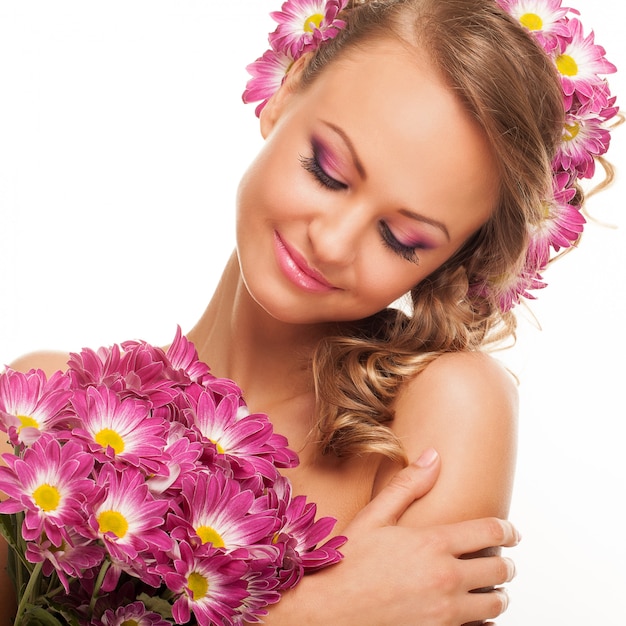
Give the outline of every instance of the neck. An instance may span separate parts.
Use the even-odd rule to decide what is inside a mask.
[[[188,335],[197,348],[200,359],[208,364],[214,375],[233,379],[242,389],[250,409],[266,411],[270,406],[310,392],[312,387],[309,365],[315,345],[328,331],[327,325],[304,325],[286,324],[271,317],[251,298],[242,280],[237,258],[234,253],[229,260],[213,297],[202,317]]]

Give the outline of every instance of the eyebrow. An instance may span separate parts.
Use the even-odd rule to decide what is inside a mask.
[[[450,235],[448,230],[445,224],[439,221],[407,209],[401,209],[399,212],[403,215],[410,218],[427,224],[435,227],[442,231],[446,237],[449,242],[450,240]]]
[[[328,121],[323,121],[323,123],[337,134],[342,139],[349,151],[352,159],[357,170],[362,179],[365,180],[367,176],[365,169],[357,153],[353,143],[343,129]],[[405,216],[420,222],[430,225],[439,229],[446,237],[450,242],[450,234],[445,224],[437,220],[433,219],[411,210],[401,208],[400,213]]]

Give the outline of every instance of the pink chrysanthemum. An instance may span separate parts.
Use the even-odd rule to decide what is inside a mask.
[[[570,36],[565,17],[572,9],[561,6],[561,0],[497,0],[498,4],[513,17],[518,20],[523,27],[532,33],[547,52],[554,50],[558,44],[558,39]]]
[[[273,543],[282,550],[282,562],[280,576],[282,589],[287,589],[296,585],[304,574],[338,562],[343,558],[338,549],[347,539],[342,536],[337,536],[318,547],[318,543],[328,536],[337,521],[333,518],[325,517],[315,520],[316,504],[307,501],[305,496],[292,497],[290,483],[281,476],[270,491],[271,504],[276,506],[282,518],[281,526],[276,532]]]
[[[161,615],[147,610],[143,602],[138,601],[113,610],[113,609],[106,610],[102,616],[100,621],[95,623],[98,626],[171,626],[171,623],[164,619]]]
[[[148,478],[147,483],[152,494],[167,494],[169,490],[180,490],[182,486],[182,480],[188,474],[198,470],[199,460],[203,452],[203,445],[199,442],[193,442],[188,439],[186,429],[180,428],[179,424],[170,424],[167,447],[163,450],[166,459],[167,475],[153,476]]]
[[[126,467],[123,472],[118,472],[111,465],[106,465],[101,468],[98,478],[99,495],[95,499],[89,520],[91,536],[101,538],[113,559],[125,563],[140,560],[140,553],[152,553],[156,551],[168,551],[172,546],[172,539],[162,530],[165,515],[169,505],[168,500],[157,500],[150,494],[143,475],[133,467]]]
[[[281,52],[277,52],[273,50],[267,50],[260,58],[250,64],[246,68],[251,77],[248,81],[242,97],[244,103],[260,102],[255,109],[255,113],[258,117],[270,98],[280,87],[294,61],[293,57]]]
[[[162,349],[140,341],[129,341],[121,344],[124,351],[120,365],[123,375],[124,389],[133,395],[148,400],[154,408],[158,408],[166,405],[176,397],[175,382],[171,380],[168,375],[167,357]]]
[[[131,397],[122,399],[107,387],[89,387],[85,391],[76,393],[72,399],[72,404],[81,423],[73,431],[73,436],[85,440],[89,448],[100,462],[111,462],[133,465],[155,474],[167,473],[163,468],[165,460],[164,455],[166,425],[162,419],[150,416],[150,406],[147,402]]]
[[[177,624],[187,624],[193,612],[199,626],[211,626],[215,624],[232,624],[238,606],[247,595],[245,578],[247,567],[243,560],[235,559],[214,548],[209,544],[205,544],[194,550],[184,541],[180,546],[180,556],[175,559],[173,568],[164,572],[164,579],[167,587],[178,596],[172,608],[173,616]]]
[[[72,440],[62,446],[48,434],[43,434],[31,447],[25,450],[22,458],[9,454],[2,455],[9,467],[0,467],[0,487],[10,498],[0,504],[0,513],[13,513],[25,511],[22,535],[27,541],[38,540],[43,532],[55,547],[61,546],[63,541],[69,541],[68,528],[80,529],[86,522],[82,504],[92,496],[96,484],[88,478],[95,460]]]
[[[251,567],[249,571],[241,577],[246,581],[248,595],[243,599],[237,608],[237,612],[244,624],[263,622],[262,617],[267,614],[266,607],[279,601],[281,596],[278,587],[279,581],[276,575],[276,569],[273,565],[261,563],[255,560],[250,563]]]
[[[211,474],[203,472],[195,475],[189,475],[183,483],[181,515],[169,515],[168,522],[172,537],[186,541],[192,545],[210,543],[215,547],[230,551],[240,548],[252,547],[272,534],[276,525],[275,510],[258,510],[251,512],[256,497],[250,490],[242,490],[239,482],[228,478],[222,473]]]
[[[0,430],[8,433],[13,445],[30,445],[44,432],[52,430],[64,417],[63,411],[71,394],[68,379],[58,372],[48,379],[42,370],[32,370],[26,374],[9,369],[0,377]]]
[[[121,368],[121,353],[118,344],[109,348],[101,347],[97,351],[85,348],[79,353],[71,353],[68,362],[68,375],[72,382],[72,387],[76,389],[93,385],[98,386],[103,385],[113,389],[120,390],[124,386],[122,381],[124,373]]]
[[[206,390],[194,390],[195,401],[189,412],[189,419],[205,441],[212,442],[218,453],[234,457],[240,466],[242,473],[236,477],[243,477],[257,473],[273,481],[277,476],[277,467],[291,467],[298,461],[296,455],[288,449],[286,439],[274,433],[272,425],[267,416],[263,414],[253,414],[241,416],[240,398],[236,396],[224,396],[217,405],[215,396]]]
[[[570,177],[566,171],[554,177],[554,188],[553,199],[545,205],[545,216],[541,223],[532,229],[530,236],[530,243],[527,253],[526,272],[533,266],[539,273],[547,266],[550,256],[551,247],[557,252],[562,248],[568,248],[577,242],[584,228],[585,219],[578,207],[570,203],[576,193],[575,188],[569,186]]]
[[[206,364],[199,360],[197,351],[195,347],[182,333],[178,326],[174,339],[166,352],[169,366],[168,371],[169,375],[174,378],[173,371],[177,374],[176,378],[183,376],[188,381],[200,383],[210,375],[210,369]]]
[[[43,562],[42,573],[49,578],[55,570],[65,590],[66,594],[70,593],[69,578],[79,578],[83,572],[101,565],[106,551],[99,545],[94,544],[90,539],[86,539],[70,529],[67,540],[63,540],[60,546],[54,546],[50,540],[44,537],[40,542],[28,542],[25,556],[31,563]]]
[[[605,127],[606,113],[586,112],[581,110],[577,114],[567,114],[564,127],[563,138],[553,164],[553,168],[567,171],[579,178],[591,178],[595,171],[595,157],[603,155],[608,149],[610,141],[610,131]]]
[[[583,102],[590,99],[598,100],[600,93],[597,86],[605,82],[598,75],[616,72],[616,67],[605,58],[605,52],[604,48],[594,43],[594,33],[592,32],[585,38],[580,20],[574,18],[568,22],[571,40],[564,39],[560,43],[560,48],[555,51],[555,63],[560,75],[565,99],[565,109],[569,111],[575,95]],[[597,102],[604,107],[608,106],[608,98],[601,102]]]
[[[336,18],[338,14],[346,5],[348,0],[287,0],[282,6],[280,11],[271,12],[271,17],[278,23],[278,27],[269,37],[272,49],[286,54],[295,60],[304,53],[318,46],[320,42],[335,37],[340,29],[345,26],[345,21]]]
[[[491,293],[495,293],[497,297],[499,309],[502,311],[509,311],[514,305],[519,304],[522,298],[531,299],[537,298],[530,292],[540,289],[545,288],[546,284],[543,280],[539,267],[542,259],[534,255],[538,250],[534,248],[529,248],[526,261],[521,271],[517,273],[513,272],[509,275],[501,278],[496,283],[482,287]]]

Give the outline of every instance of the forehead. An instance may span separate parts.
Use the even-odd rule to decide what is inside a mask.
[[[422,210],[433,204],[470,207],[486,219],[495,205],[498,185],[495,160],[482,128],[464,107],[461,100],[442,78],[425,53],[396,39],[373,41],[348,51],[324,69],[302,93],[303,104],[312,122],[317,119],[331,122],[342,128],[352,141],[367,171],[384,178],[388,191],[397,190],[401,204],[407,202],[407,193],[424,206],[414,207]]]

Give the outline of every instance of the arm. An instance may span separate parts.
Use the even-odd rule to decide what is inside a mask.
[[[290,626],[295,622],[307,626],[329,623],[339,626],[454,626],[474,620],[495,617],[505,611],[508,601],[502,589],[486,594],[468,593],[473,589],[498,585],[511,580],[515,569],[509,559],[498,557],[469,560],[458,559],[459,555],[480,550],[490,546],[512,546],[517,544],[520,536],[510,523],[493,518],[468,521],[452,524],[415,528],[398,526],[406,509],[429,491],[436,480],[440,467],[439,458],[435,455],[429,459],[427,455],[395,475],[367,507],[363,509],[344,532],[350,538],[343,550],[346,558],[337,565],[308,576],[270,609],[270,616],[263,621],[270,626]]]
[[[341,626],[455,626],[496,617],[507,608],[507,598],[502,589],[480,594],[469,591],[492,588],[510,580],[515,572],[511,561],[496,555],[499,547],[514,545],[519,537],[511,525],[498,519],[508,513],[515,456],[517,394],[511,378],[493,359],[481,354],[450,354],[441,357],[405,386],[397,402],[393,429],[400,438],[410,459],[416,459],[424,446],[431,446],[441,453],[429,463],[427,457],[403,470],[390,463],[383,463],[377,475],[373,499],[344,531],[350,541],[342,548],[346,558],[339,564],[308,577],[271,609],[267,625],[285,626],[297,620],[300,625],[331,623]],[[459,558],[469,554],[492,555],[474,559]],[[435,485],[433,473],[438,473],[442,469]]]
[[[506,518],[509,509],[515,465],[517,429],[517,389],[511,377],[493,358],[481,353],[455,353],[444,355],[428,366],[424,372],[405,385],[397,401],[396,416],[392,428],[401,440],[410,459],[414,459],[425,446],[435,447],[441,457],[442,467],[439,479],[429,494],[412,504],[399,521],[400,525],[421,526],[492,516]],[[389,463],[383,463],[376,479],[375,492],[390,480],[398,468]]]

